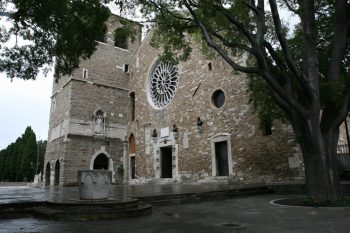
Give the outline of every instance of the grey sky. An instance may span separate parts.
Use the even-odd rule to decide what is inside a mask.
[[[11,83],[10,79],[6,78],[5,74],[0,74],[0,107],[1,111],[0,118],[0,150],[6,148],[7,145],[14,141],[23,134],[26,127],[31,126],[39,139],[46,140],[47,138],[49,122],[50,98],[52,87],[52,82],[53,78],[51,74],[46,77],[40,76],[34,81],[30,80],[26,81],[15,79]]]

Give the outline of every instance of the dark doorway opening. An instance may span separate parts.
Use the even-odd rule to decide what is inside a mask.
[[[227,145],[227,141],[223,141],[219,142],[216,142],[215,145],[215,149],[216,167],[216,175],[219,176],[228,176],[229,174],[228,155]]]
[[[50,184],[50,172],[51,174],[50,167],[50,163],[48,162],[46,167],[45,176],[45,186],[49,186]]]
[[[58,186],[59,184],[60,168],[60,164],[58,159],[55,164],[55,171],[54,182],[54,186]]]
[[[136,166],[135,161],[135,156],[131,156],[133,157],[130,157],[130,161],[131,173],[131,179],[135,179],[135,170]]]
[[[109,161],[108,157],[104,154],[100,154],[95,158],[93,168],[95,170],[108,170]]]
[[[162,147],[161,150],[161,178],[172,178],[172,151],[171,147]]]

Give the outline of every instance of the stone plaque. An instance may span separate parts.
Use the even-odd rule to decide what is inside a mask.
[[[167,128],[161,128],[161,136],[160,134],[161,138],[165,137],[169,137],[170,133],[169,127],[165,127]]]
[[[299,159],[296,157],[288,157],[288,162],[290,170],[291,169],[295,168],[299,168]]]
[[[188,149],[189,148],[189,144],[188,131],[186,130],[185,134],[184,132],[183,141],[183,149]]]

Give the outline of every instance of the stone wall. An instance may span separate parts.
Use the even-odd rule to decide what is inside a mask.
[[[209,180],[215,175],[215,155],[213,145],[216,137],[226,137],[231,147],[229,152],[232,158],[229,180],[236,182],[251,182],[274,181],[293,179],[301,179],[303,175],[302,160],[299,148],[295,141],[291,127],[280,122],[275,122],[272,134],[265,136],[258,127],[258,120],[249,102],[249,98],[246,91],[248,80],[244,75],[235,73],[221,58],[207,60],[195,46],[191,57],[188,61],[179,64],[180,78],[175,97],[167,107],[161,110],[155,110],[149,103],[147,95],[148,81],[150,73],[160,51],[149,46],[150,37],[147,37],[134,57],[131,67],[130,90],[135,93],[135,121],[129,123],[130,131],[136,137],[136,179],[130,182],[162,182],[159,175],[160,164],[159,160],[161,147],[171,146],[173,159],[173,179],[167,180],[169,182],[193,182]],[[215,107],[212,102],[212,94],[219,89],[224,92],[226,99],[224,105],[220,108]],[[179,132],[176,140],[172,132],[165,138],[160,137],[160,130],[166,128],[172,129],[174,123],[177,127]],[[204,122],[203,128],[199,130],[196,124],[198,116]],[[147,139],[154,128],[159,135],[154,139]],[[244,62],[244,58],[240,58],[240,62]]]
[[[64,167],[64,170],[62,178],[64,181],[64,185],[76,185],[77,179],[77,170],[85,170],[92,169],[91,165],[95,157],[102,153],[108,156],[111,160],[109,165],[112,171],[112,180],[114,183],[117,175],[115,172],[117,166],[123,164],[123,146],[121,140],[117,139],[109,139],[101,137],[87,137],[71,135],[66,141],[66,154],[62,163],[62,167]]]
[[[113,173],[113,181],[116,181],[115,166],[123,164],[123,143],[126,139],[129,108],[129,76],[125,65],[129,64],[134,54],[139,47],[141,35],[141,27],[138,23],[132,22],[136,30],[135,41],[129,40],[128,49],[119,48],[114,46],[114,31],[122,26],[120,17],[112,15],[107,23],[108,29],[105,42],[98,42],[97,51],[87,60],[81,60],[80,67],[74,71],[71,75],[62,77],[58,81],[53,83],[53,91],[51,105],[49,136],[45,164],[60,160],[60,185],[74,185],[77,181],[77,170],[82,169],[90,169],[96,153],[103,153],[110,159],[108,167]],[[52,167],[51,169],[51,181],[55,176]],[[102,113],[102,119],[98,119],[98,112]]]

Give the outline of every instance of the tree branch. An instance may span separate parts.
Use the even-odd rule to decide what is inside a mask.
[[[245,45],[244,44],[231,42],[224,38],[223,36],[216,32],[207,28],[208,32],[215,37],[220,40],[223,44],[224,45],[231,48],[235,48],[236,47],[252,54],[254,54],[253,49]]]
[[[285,4],[289,10],[295,14],[299,15],[299,9],[292,8],[294,7],[287,1],[289,0],[282,0]]]
[[[283,88],[278,84],[277,83],[274,77],[271,73],[271,72],[266,69],[259,75],[264,79],[267,84],[268,85],[266,85],[273,95],[277,102],[284,110],[287,114],[296,114],[296,113],[303,118],[307,117],[306,116],[306,113],[299,103],[293,98],[295,98],[291,93],[287,93],[284,88]]]
[[[0,11],[0,17],[5,17],[13,19],[15,15],[16,14],[8,12],[2,11]]]
[[[294,59],[291,52],[288,47],[286,39],[282,29],[282,26],[277,6],[276,0],[269,0],[272,14],[275,27],[275,31],[278,39],[282,48],[282,50],[286,59],[287,64],[288,66],[294,74],[295,75],[301,80],[303,85],[306,84],[305,82],[300,79],[303,79],[302,72],[298,69],[296,63],[295,65]]]
[[[303,12],[302,19],[303,30],[304,52],[304,57],[303,61],[304,63],[305,74],[308,78],[308,83],[307,87],[311,88],[311,97],[314,104],[319,103],[313,107],[318,107],[318,111],[320,111],[319,78],[319,59],[317,54],[316,39],[316,27],[315,8],[315,4],[314,0],[309,0],[307,1],[301,1],[302,7],[303,7],[302,12]],[[274,1],[276,0],[269,0]]]
[[[342,61],[344,57],[347,45],[348,34],[349,26],[349,4],[347,0],[337,0],[335,4],[335,12],[334,33],[330,61],[329,63],[327,79],[338,79],[339,77]]]
[[[253,34],[246,29],[243,23],[240,22],[228,12],[228,10],[222,7],[221,9],[223,13],[224,16],[234,25],[238,28],[249,41],[251,44],[255,43],[255,41],[253,37]]]
[[[238,64],[230,58],[224,50],[214,42],[213,41],[206,27],[199,18],[190,5],[187,1],[188,0],[184,0],[184,3],[186,7],[194,18],[201,30],[203,35],[205,38],[209,46],[216,50],[223,58],[223,59],[231,65],[235,70],[246,73],[257,73],[258,71],[256,67],[245,67]]]
[[[271,56],[271,57],[273,60],[281,70],[283,70],[287,72],[287,67],[283,60],[279,56],[275,51],[272,46],[269,42],[265,41],[264,44],[265,47]]]

